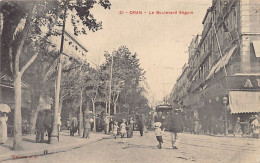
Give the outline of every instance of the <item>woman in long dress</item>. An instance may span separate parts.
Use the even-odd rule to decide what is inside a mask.
[[[260,121],[258,120],[260,120],[258,116],[256,115],[255,114],[255,119],[253,120],[251,124],[252,126],[253,138],[259,138],[260,130]]]
[[[7,138],[7,126],[6,121],[7,123],[8,117],[7,118],[6,113],[4,113],[0,112],[0,132],[1,130],[0,135],[0,142],[1,144],[6,142]]]
[[[134,124],[133,117],[131,117],[129,123],[128,127],[127,136],[129,138],[133,137],[133,132]]]

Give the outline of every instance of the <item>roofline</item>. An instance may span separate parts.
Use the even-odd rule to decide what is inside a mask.
[[[202,24],[204,24],[209,12],[213,11],[212,10],[211,6],[210,8],[208,8],[206,13],[202,22]]]

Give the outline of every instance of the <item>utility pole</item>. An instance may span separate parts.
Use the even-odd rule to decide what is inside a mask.
[[[111,112],[111,105],[110,107],[111,103],[111,95],[112,89],[111,91],[112,87],[112,81],[113,67],[113,51],[112,54],[112,58],[111,65],[110,76],[109,91],[109,97],[108,101],[109,99],[108,104],[108,112],[110,118]]]
[[[63,22],[61,38],[61,43],[58,61],[58,72],[56,85],[55,98],[54,114],[53,123],[53,128],[51,136],[51,143],[54,143],[55,139],[53,138],[56,137],[58,138],[59,133],[58,128],[58,115],[59,105],[60,91],[61,79],[62,65],[61,60],[61,56],[63,52],[64,40],[65,27],[66,21],[67,8],[66,5],[68,3],[65,3],[65,9],[64,13]],[[57,138],[56,141],[58,140]],[[68,2],[67,0],[66,2]]]

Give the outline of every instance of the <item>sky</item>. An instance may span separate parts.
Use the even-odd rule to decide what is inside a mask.
[[[78,41],[86,47],[89,51],[87,55],[89,62],[93,65],[100,65],[104,60],[104,51],[112,52],[114,50],[123,45],[127,46],[132,53],[137,53],[140,60],[141,67],[146,71],[146,80],[149,88],[148,93],[149,101],[153,104],[161,100],[167,95],[169,95],[177,79],[181,74],[183,65],[188,61],[188,47],[193,37],[199,33],[201,33],[203,28],[202,21],[206,13],[206,10],[211,6],[212,0],[129,0],[110,0],[112,5],[110,10],[105,10],[100,6],[96,6],[90,11],[98,21],[102,21],[103,29],[96,32],[88,32],[88,35],[80,36],[76,37]],[[148,14],[157,11],[177,11],[177,14],[167,14],[162,15],[154,14]],[[183,15],[185,14],[179,14],[179,11],[193,12],[193,14]],[[129,11],[142,11],[142,14],[130,14]],[[124,12],[124,14],[120,14],[120,10]]]

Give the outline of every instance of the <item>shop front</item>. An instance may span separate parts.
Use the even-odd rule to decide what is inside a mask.
[[[229,105],[231,112],[231,114],[248,113],[259,113],[260,111],[260,76],[244,75],[237,75],[239,76],[234,76],[226,77],[227,85],[229,93]]]

